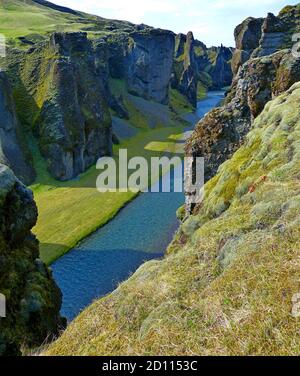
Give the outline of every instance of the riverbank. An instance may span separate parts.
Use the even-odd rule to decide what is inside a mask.
[[[61,183],[49,178],[45,179],[43,174],[40,174],[41,183],[35,184],[32,188],[39,212],[39,219],[34,232],[40,242],[40,251],[42,260],[49,265],[75,247],[79,242],[98,229],[106,224],[128,203],[138,195],[131,192],[101,193],[96,190],[96,180],[99,172],[94,166],[77,179],[69,182]],[[141,156],[148,160],[152,157],[159,157],[168,152],[176,151],[177,147],[180,143],[178,139],[183,133],[186,126],[183,122],[182,127],[170,127],[141,131],[134,137],[123,142],[114,148],[114,155],[117,155],[119,149],[124,148],[128,150],[128,157]]]
[[[39,213],[38,223],[34,229],[34,233],[40,241],[40,253],[42,259],[48,266],[67,253],[83,240],[110,221],[129,203],[137,197],[136,193],[131,192],[101,193],[96,190],[96,180],[99,172],[94,166],[77,179],[67,182],[59,182],[50,177],[41,158],[37,158],[35,163],[39,178],[36,184],[32,186]],[[189,113],[184,116],[182,122],[172,122],[173,126],[165,127],[142,129],[137,128],[138,123],[134,118],[133,123],[137,130],[136,136],[123,140],[119,145],[114,147],[114,155],[117,160],[118,149],[128,149],[128,157],[141,156],[148,160],[152,157],[160,157],[166,154],[183,155],[183,137],[188,124],[194,125],[205,113],[218,104],[218,100],[213,95],[223,95],[222,90],[213,94],[209,92],[204,100],[198,101],[200,105],[194,113]]]
[[[176,215],[177,209],[184,203],[184,192],[177,193],[173,192],[166,193],[157,188],[161,187],[164,182],[173,181],[175,176],[182,181],[181,171],[182,167],[179,163],[175,168],[176,173],[163,175],[150,192],[141,194],[128,204],[121,212],[105,225],[84,240],[72,250],[52,264],[53,275],[63,294],[62,315],[71,321],[85,308],[95,300],[112,292],[144,263],[150,260],[162,258],[179,225]],[[209,94],[206,100],[199,102],[199,107],[194,115],[203,116],[207,109],[216,106],[223,93],[214,92]],[[183,152],[184,140],[191,133],[187,130],[184,134],[172,135],[168,139],[180,142],[172,144],[176,147],[170,148],[169,142],[165,142],[173,152]],[[150,142],[145,149],[162,151],[164,143]]]

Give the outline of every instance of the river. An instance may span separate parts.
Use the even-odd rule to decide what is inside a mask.
[[[125,207],[114,219],[87,238],[77,247],[62,257],[52,265],[54,277],[63,293],[62,315],[71,320],[96,299],[104,296],[111,292],[123,281],[136,271],[141,264],[152,259],[162,258],[166,249],[179,225],[176,215],[176,211],[185,202],[183,193],[161,193],[143,193]],[[207,97],[199,102],[195,113],[183,117],[193,125],[220,102],[224,96],[224,91],[208,92]]]

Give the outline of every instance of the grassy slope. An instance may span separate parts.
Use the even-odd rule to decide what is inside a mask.
[[[83,20],[84,16],[80,17],[75,15],[59,12],[49,8],[41,6],[31,1],[9,0],[0,0],[0,32],[9,38],[13,39],[20,36],[25,36],[35,34],[46,34],[60,29],[72,31],[75,30],[80,30],[84,25],[79,21],[79,17]]]
[[[292,297],[300,291],[299,278],[300,256],[300,184],[299,180],[300,162],[300,118],[299,114],[300,84],[296,84],[285,94],[270,102],[257,120],[244,145],[231,159],[222,165],[216,177],[207,183],[205,201],[198,209],[198,214],[189,218],[184,224],[170,248],[168,256],[162,261],[152,261],[143,265],[133,277],[119,287],[114,293],[94,303],[73,322],[62,336],[48,349],[47,354],[56,355],[81,355],[144,354],[151,355],[206,354],[233,355],[250,354],[278,354],[298,355],[300,350],[299,319],[292,318]]]
[[[61,12],[48,7],[40,5],[30,0],[0,0],[0,33],[6,36],[8,44],[19,47],[27,48],[31,45],[22,44],[17,38],[25,36],[29,40],[37,41],[45,38],[55,31],[67,32],[84,31],[91,37],[109,34],[113,28],[116,33],[118,30],[131,28],[133,26],[129,22],[106,19],[80,12],[76,14]]]

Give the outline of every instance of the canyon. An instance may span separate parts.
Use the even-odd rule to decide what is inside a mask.
[[[299,142],[300,58],[292,52],[293,35],[299,32],[300,5],[287,6],[276,16],[270,13],[264,18],[248,18],[234,29],[236,47],[207,47],[190,32],[186,35],[122,21],[109,20],[79,12],[44,1],[4,1],[0,5],[7,16],[3,21],[3,33],[8,35],[7,56],[0,59],[0,292],[7,297],[8,318],[1,318],[0,355],[17,355],[42,345],[46,339],[55,341],[41,351],[47,355],[297,355],[300,349],[298,322],[291,314],[293,297],[299,291],[299,175],[300,167]],[[185,156],[205,158],[205,198],[196,205],[187,192],[185,204],[176,211],[180,225],[163,258],[163,249],[158,249],[157,258],[145,263],[127,280],[85,309],[57,339],[68,323],[61,316],[62,295],[47,264],[59,259],[85,237],[110,221],[135,195],[95,196],[94,165],[100,156],[113,156],[125,145],[133,156],[142,153],[148,158],[174,152],[174,148],[187,126],[187,112],[193,112],[209,90],[226,88],[226,97],[217,107],[204,112],[185,144]],[[54,28],[45,23],[38,33],[32,33],[27,23],[33,14],[56,19]],[[13,33],[4,29],[18,10],[23,12],[22,25],[16,25]],[[190,165],[184,173],[195,178],[195,166]]]

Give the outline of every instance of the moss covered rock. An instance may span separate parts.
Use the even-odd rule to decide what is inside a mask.
[[[211,89],[220,89],[231,85],[233,76],[231,67],[232,49],[223,46],[207,48],[206,45],[199,41],[194,39],[193,33],[189,32],[187,35],[181,34],[176,35],[175,42],[175,51],[171,84],[171,88],[178,90],[182,95],[186,97],[193,107],[197,107],[197,101],[199,98],[199,93]]]
[[[245,62],[251,58],[260,57],[270,55],[283,49],[291,48],[295,42],[292,37],[300,31],[299,22],[300,8],[298,4],[294,6],[287,6],[276,16],[269,12],[266,18],[248,18],[235,29],[236,50],[233,57],[232,62],[233,73],[237,74],[239,69]]]
[[[290,88],[293,83],[300,81],[299,59],[293,56],[290,50],[284,50],[266,57],[252,59],[245,63],[235,78],[230,92],[227,97],[225,105],[210,112],[197,125],[190,139],[187,141],[186,148],[187,155],[197,157],[205,157],[205,170],[206,180],[211,179],[216,173],[220,165],[231,156],[240,147],[243,142],[245,137],[250,130],[254,120],[263,110],[265,106],[273,97],[278,95]],[[187,210],[191,210],[190,206]]]
[[[30,156],[24,140],[24,136],[19,122],[17,118],[16,111],[11,88],[5,73],[0,70],[0,163],[4,163],[9,166],[22,181],[27,184],[31,183],[34,180],[35,174]]]
[[[12,67],[8,68],[14,88],[16,104],[20,113],[22,105],[24,109],[21,118],[24,125],[30,128],[38,139],[41,152],[47,162],[50,173],[59,180],[68,180],[83,172],[94,163],[99,157],[111,154],[112,146],[112,133],[111,120],[105,95],[105,91],[102,78],[106,76],[101,67],[101,46],[97,46],[97,55],[85,33],[54,33],[48,42],[40,44],[18,57],[11,57],[12,61],[19,59],[16,75],[12,75],[14,71]]]
[[[62,298],[61,292],[54,282],[50,271],[39,258],[39,243],[31,233],[31,229],[37,222],[37,210],[32,194],[14,175],[8,167],[0,164],[0,293],[6,297],[6,317],[0,319],[0,355],[19,355],[22,348],[40,346],[44,341],[49,340],[58,334],[59,330],[63,328],[65,323],[59,314]]]

